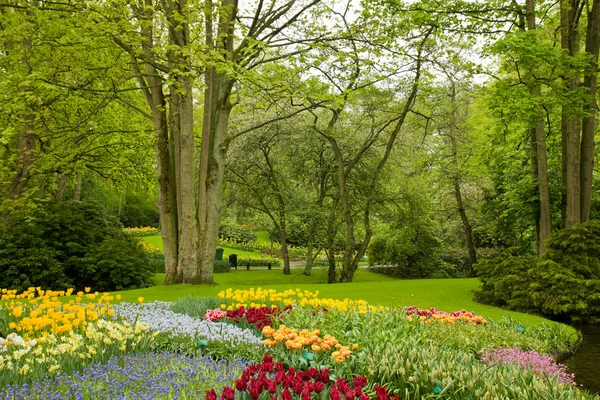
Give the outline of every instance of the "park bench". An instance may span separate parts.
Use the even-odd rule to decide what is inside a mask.
[[[247,270],[250,270],[250,267],[254,267],[265,266],[270,270],[272,269],[273,263],[273,262],[262,261],[244,260],[238,260],[238,262],[234,267],[237,271],[237,267],[245,265]]]

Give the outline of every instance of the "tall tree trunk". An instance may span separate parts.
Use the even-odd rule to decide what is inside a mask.
[[[178,266],[182,272],[182,282],[187,283],[199,283],[200,279],[197,266],[197,259],[198,235],[195,196],[194,143],[193,120],[193,96],[191,56],[184,51],[190,45],[189,28],[189,9],[187,0],[168,0],[168,12],[170,49],[168,55],[173,83],[171,89],[172,101],[175,108],[172,112],[173,133],[175,153],[179,148],[179,155],[175,157],[177,189],[178,213]]]
[[[223,72],[217,70],[214,65],[207,65],[205,71],[205,84],[204,115],[200,164],[198,199],[198,225],[199,237],[198,256],[199,282],[206,284],[213,284],[214,257],[218,235],[218,229],[221,211],[222,189],[224,178],[226,156],[229,140],[227,136],[229,119],[233,105],[230,98],[233,89],[234,79]],[[207,48],[219,50],[226,58],[226,62],[232,62],[234,57],[233,40],[233,30],[238,8],[238,0],[222,0],[216,37],[213,37],[213,0],[205,0],[205,16],[206,42]]]
[[[562,114],[562,137],[565,143],[563,148],[566,152],[563,156],[566,160],[566,175],[564,179],[566,184],[566,212],[565,227],[570,228],[581,220],[580,167],[580,134],[581,128],[577,111],[580,105],[564,104]],[[561,0],[561,48],[572,57],[576,56],[579,51],[580,36],[578,30],[578,25],[580,8],[579,6],[580,0]],[[573,72],[568,74],[565,78],[568,91],[574,93],[579,86],[579,73]]]
[[[351,270],[354,253],[354,245],[355,241],[354,230],[354,221],[347,191],[345,166],[343,156],[336,140],[331,136],[328,137],[329,141],[336,159],[338,176],[337,178],[340,202],[342,206],[342,211],[345,223],[345,241],[342,268],[342,274],[340,278],[341,282],[351,281],[352,277],[349,273]]]
[[[181,145],[179,169],[180,183],[178,194],[181,207],[178,211],[180,216],[179,235],[179,265],[182,270],[184,283],[200,283],[200,278],[196,260],[197,255],[198,237],[196,213],[195,194],[194,155],[193,108],[193,103],[191,83],[189,77],[184,77],[182,90],[186,92],[179,97],[180,107],[180,135]]]
[[[537,159],[537,173],[540,204],[540,219],[539,226],[540,237],[539,254],[542,255],[546,252],[546,240],[550,237],[552,229],[550,201],[549,180],[548,173],[546,145],[544,127],[543,110],[540,104],[535,104],[532,115],[532,133],[535,133],[535,147]],[[536,30],[534,0],[526,0],[526,10],[527,26],[528,30]],[[536,98],[536,102],[541,102],[541,87],[539,83],[533,82],[531,88],[531,94]]]
[[[545,136],[543,118],[538,118],[536,125],[536,142],[538,161],[538,181],[540,197],[540,255],[544,255],[547,250],[547,246],[546,242],[551,235],[552,231],[549,182],[547,163]],[[541,107],[537,110],[541,112]]]
[[[229,119],[232,107],[230,100],[231,91],[233,87],[233,81],[223,74],[218,74],[212,69],[211,83],[207,85],[211,90],[210,108],[205,106],[205,114],[210,113],[208,120],[210,124],[209,135],[203,133],[198,200],[199,207],[198,220],[200,235],[199,255],[198,259],[201,278],[201,283],[213,284],[214,255],[218,236],[218,229],[221,211],[222,191],[225,170],[226,154],[228,146],[227,131]]]
[[[584,87],[586,88],[588,99],[585,109],[586,113],[582,123],[582,132],[580,170],[580,188],[581,201],[580,199],[581,222],[587,222],[590,218],[592,191],[593,171],[595,147],[595,143],[594,139],[596,126],[597,98],[596,100],[597,90],[598,60],[600,44],[600,0],[594,0],[590,12],[588,12],[585,51],[592,57],[592,65],[590,71],[584,76]]]
[[[536,241],[536,247],[538,255],[540,254],[540,201],[538,181],[538,164],[537,153],[536,128],[532,126],[529,130],[530,140],[530,162],[533,186],[534,196],[535,200],[533,202],[533,211],[535,223]],[[565,208],[565,216],[566,214],[566,192],[565,190],[564,195],[565,200],[564,204]]]
[[[74,188],[73,196],[73,200],[78,201],[82,200],[81,199],[81,188],[82,184],[83,172],[79,172],[78,174],[77,172]]]
[[[159,72],[155,66],[153,35],[153,0],[145,0],[146,7],[143,11],[143,18],[145,23],[142,27],[142,31],[144,56],[146,60],[143,73],[142,72],[136,58],[132,55],[132,65],[152,114],[152,119],[155,136],[154,146],[157,156],[157,178],[159,189],[159,196],[158,205],[161,233],[163,241],[165,266],[165,284],[182,283],[182,272],[178,265],[178,225],[177,184],[175,174],[176,159],[173,153],[173,138],[169,131],[170,124],[167,115],[167,105],[164,92],[164,83]]]

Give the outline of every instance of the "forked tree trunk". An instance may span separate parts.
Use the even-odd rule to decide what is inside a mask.
[[[214,65],[207,65],[205,71],[205,82],[204,111],[198,197],[198,235],[199,241],[197,257],[199,276],[198,283],[209,284],[214,284],[213,273],[219,223],[221,211],[222,189],[224,178],[226,155],[228,147],[228,123],[233,105],[230,98],[235,80],[222,71],[218,71]],[[233,41],[233,31],[238,9],[238,0],[222,0],[216,37],[213,37],[213,0],[206,0],[204,12],[205,16],[206,46],[210,49],[215,49],[227,55],[225,61],[229,62],[233,61],[234,54]]]

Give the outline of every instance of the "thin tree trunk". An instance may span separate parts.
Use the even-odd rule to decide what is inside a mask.
[[[588,14],[587,28],[585,50],[592,58],[592,69],[584,76],[584,87],[587,89],[588,101],[585,107],[586,115],[582,123],[582,133],[580,170],[581,222],[589,221],[590,217],[592,194],[593,168],[594,163],[595,143],[594,139],[596,124],[597,98],[596,100],[597,90],[598,60],[600,44],[600,0],[594,0],[592,4],[591,10]]]
[[[533,211],[535,223],[536,241],[536,249],[539,256],[540,253],[540,247],[541,243],[540,238],[540,201],[538,181],[538,164],[537,153],[536,128],[532,126],[529,130],[530,140],[530,162],[532,177],[533,187],[535,198],[533,202]],[[564,204],[565,208],[565,216],[566,214],[566,191],[563,193],[565,200]],[[564,188],[566,188],[565,184]],[[566,167],[565,172],[566,174]]]
[[[314,219],[312,219],[310,225],[308,240],[307,247],[307,258],[305,268],[303,272],[304,276],[310,276],[313,266],[313,250],[316,233],[317,221]]]
[[[73,200],[78,201],[82,200],[81,199],[81,190],[83,173],[79,172],[76,176],[75,186],[74,187]]]
[[[25,120],[22,133],[16,140],[16,146],[18,154],[18,166],[8,193],[8,199],[14,200],[20,198],[23,194],[28,185],[31,174],[31,168],[35,160],[35,136],[33,133],[33,116],[27,116]]]
[[[64,173],[60,176],[57,194],[56,198],[59,203],[63,201],[64,195],[68,181],[70,175],[65,173]]]
[[[328,265],[328,283],[332,284],[337,282],[336,275],[336,268],[335,251],[333,247],[330,247],[327,253]]]
[[[287,242],[287,236],[285,218],[285,213],[282,214],[284,215],[280,214],[280,236],[281,244],[282,248],[281,248],[283,260],[283,273],[288,275],[291,274],[290,264],[289,257]]]
[[[317,229],[317,219],[313,217],[311,218],[307,249],[307,261],[303,275],[310,276],[315,258],[318,255],[318,251],[313,257],[313,247],[314,247]],[[321,167],[321,172],[319,178],[317,209],[322,210],[327,190],[326,186],[328,174],[326,167],[323,166],[326,165],[324,160],[324,149],[323,147],[319,153],[319,164]]]
[[[477,257],[472,237],[472,228],[468,217],[466,211],[462,196],[458,164],[458,150],[455,136],[452,133],[450,136],[453,160],[452,158],[453,166],[453,176],[452,178],[453,182],[454,194],[457,204],[457,208],[463,224],[463,228],[465,236],[465,241],[469,256],[469,274],[473,276],[473,271],[472,269],[473,265],[477,263]],[[453,101],[455,100],[453,95]]]

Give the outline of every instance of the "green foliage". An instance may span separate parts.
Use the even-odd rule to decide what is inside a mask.
[[[394,268],[386,268],[392,275],[403,278],[422,278],[435,276],[441,264],[439,260],[439,252],[441,245],[439,239],[434,236],[432,232],[421,225],[407,226],[394,230],[387,235],[378,236],[372,239],[368,251],[369,261],[371,265],[392,265]]]
[[[106,214],[102,207],[91,203],[70,201],[61,203],[49,203],[32,214],[22,215],[13,214],[2,227],[2,234],[0,238],[0,269],[7,272],[0,277],[0,287],[8,287],[21,290],[33,286],[56,289],[92,287],[96,290],[122,290],[128,288],[150,286],[153,270],[143,249],[136,241],[124,233],[120,224],[115,218]]]
[[[600,221],[591,221],[555,233],[548,242],[549,250],[542,259],[526,256],[517,256],[513,249],[507,250],[497,258],[480,262],[475,268],[483,283],[482,290],[475,295],[480,301],[491,304],[504,305],[513,310],[533,312],[556,319],[578,322],[600,321]]]
[[[224,239],[228,239],[237,242],[245,242],[256,241],[257,237],[253,231],[247,227],[240,226],[231,220],[226,219],[221,221],[219,229],[219,237]]]
[[[125,202],[119,216],[119,219],[125,227],[158,227],[159,223],[159,213],[157,208],[155,199],[149,199],[140,194],[134,193],[128,193],[125,197]]]

